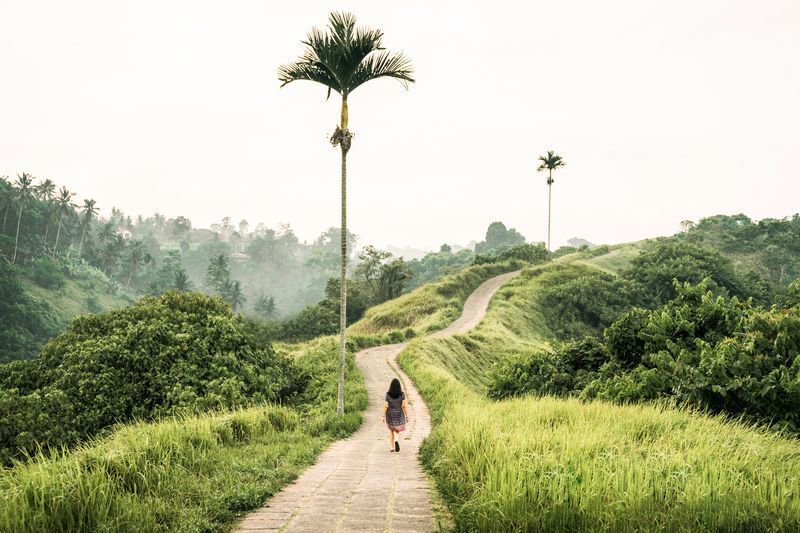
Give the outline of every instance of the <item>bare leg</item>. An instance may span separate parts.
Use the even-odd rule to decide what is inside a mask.
[[[390,450],[390,451],[394,451],[394,432],[391,430],[389,430]]]

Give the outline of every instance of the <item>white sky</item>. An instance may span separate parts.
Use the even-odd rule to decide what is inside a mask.
[[[698,1],[396,2],[144,1],[0,1],[0,175],[27,171],[94,198],[107,214],[114,205],[130,213],[184,215],[203,227],[226,216],[269,224],[289,222],[302,240],[338,223],[339,161],[327,139],[338,119],[338,98],[326,102],[323,87],[301,82],[279,89],[275,67],[298,57],[306,30],[325,23],[330,9],[351,10],[363,24],[383,28],[387,48],[405,51],[414,61],[418,83],[407,92],[395,81],[379,80],[361,87],[350,97],[351,128],[356,134],[349,160],[349,223],[362,244],[436,246],[479,239],[490,222],[500,219],[535,241],[546,236],[546,188],[544,175],[535,173],[536,157],[550,148],[565,156],[568,166],[556,174],[553,202],[553,245],[577,235],[595,242],[616,242],[675,232],[681,219],[742,211],[756,218],[787,216],[800,208],[800,1]]]

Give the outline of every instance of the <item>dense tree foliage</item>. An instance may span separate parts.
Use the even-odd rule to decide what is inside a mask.
[[[707,278],[712,289],[728,294],[743,297],[747,295],[743,276],[734,267],[732,261],[713,248],[695,243],[678,241],[674,239],[662,239],[648,245],[632,262],[630,266],[621,273],[621,277],[636,283],[652,297],[655,302],[662,303],[675,297],[675,287],[673,280],[683,282],[698,283]]]
[[[644,305],[647,301],[643,288],[635,282],[598,271],[576,277],[571,271],[565,271],[553,274],[551,282],[541,295],[541,302],[546,311],[545,316],[550,328],[558,338],[563,339],[599,334],[624,312],[634,306]]]
[[[718,215],[702,219],[696,224],[689,221],[683,223],[685,231],[677,236],[681,239],[692,242],[700,242],[713,247],[733,258],[734,262],[749,270],[753,270],[777,284],[788,285],[800,276],[800,215],[780,219],[766,218],[756,222],[742,214],[732,216]]]
[[[513,228],[507,228],[504,223],[497,221],[490,224],[486,232],[485,239],[475,245],[475,253],[485,253],[525,243],[525,237]]]
[[[286,399],[301,386],[290,361],[277,355],[268,344],[257,343],[250,330],[224,301],[196,293],[167,292],[159,297],[146,297],[133,306],[102,314],[81,316],[73,321],[65,332],[50,342],[37,359],[0,366],[0,452],[5,460],[22,451],[33,451],[37,443],[52,446],[78,442],[118,422],[183,412],[194,412]]]
[[[758,306],[734,296],[729,298],[714,293],[711,280],[705,280],[698,284],[675,283],[675,297],[653,310],[635,310],[624,315],[605,331],[602,342],[590,339],[562,346],[553,353],[539,353],[516,359],[496,368],[490,394],[497,397],[526,393],[572,395],[623,402],[632,402],[665,398],[711,411],[743,416],[751,420],[779,424],[795,432],[800,431],[800,305],[792,301],[788,305]]]
[[[4,257],[0,257],[0,363],[18,359],[30,358],[37,354],[44,341],[55,333],[57,321],[50,307],[47,303],[26,294],[15,270]],[[52,280],[49,270],[45,269],[43,275],[48,276],[47,280]]]

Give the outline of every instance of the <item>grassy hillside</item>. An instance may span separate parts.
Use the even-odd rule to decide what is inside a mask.
[[[448,502],[459,530],[504,531],[542,530],[623,531],[640,529],[695,530],[782,530],[800,528],[800,453],[795,440],[719,418],[651,405],[620,406],[605,403],[529,397],[496,402],[482,394],[493,363],[513,354],[544,347],[552,339],[537,292],[565,269],[579,274],[587,265],[571,264],[531,268],[499,290],[485,319],[473,333],[451,339],[415,339],[400,357],[401,366],[409,373],[431,408],[435,429],[423,449],[423,459]],[[622,251],[605,258],[605,268],[619,268],[610,261],[628,252]]]
[[[490,277],[522,268],[525,263],[518,261],[505,261],[467,267],[453,274],[447,275],[436,283],[425,285],[397,298],[371,308],[366,312],[363,318],[350,327],[349,331],[357,335],[386,333],[393,331],[410,329],[407,337],[439,330],[460,316],[462,306],[467,297],[484,281]]]
[[[47,302],[51,305],[62,326],[69,322],[73,318],[81,314],[103,312],[132,304],[132,299],[124,295],[118,294],[109,294],[98,287],[90,281],[79,279],[66,279],[63,287],[56,289],[50,289],[41,286],[29,279],[23,278],[22,283],[26,292],[34,297]]]
[[[290,406],[263,405],[242,410],[120,426],[108,436],[92,440],[74,450],[36,457],[0,471],[0,532],[75,531],[228,531],[242,513],[256,508],[302,471],[330,442],[352,433],[359,425],[367,402],[363,380],[356,368],[352,353],[348,353],[345,389],[346,415],[333,417],[336,402],[337,342],[330,337],[281,348],[295,359],[310,379],[305,392]]]

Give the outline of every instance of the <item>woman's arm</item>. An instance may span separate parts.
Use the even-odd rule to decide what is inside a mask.
[[[406,420],[409,420],[409,416],[408,414],[406,400],[403,400],[402,403],[402,409],[405,415]]]
[[[382,414],[382,422],[386,422],[386,413],[388,409],[389,405],[387,401],[386,403],[385,401]]]

